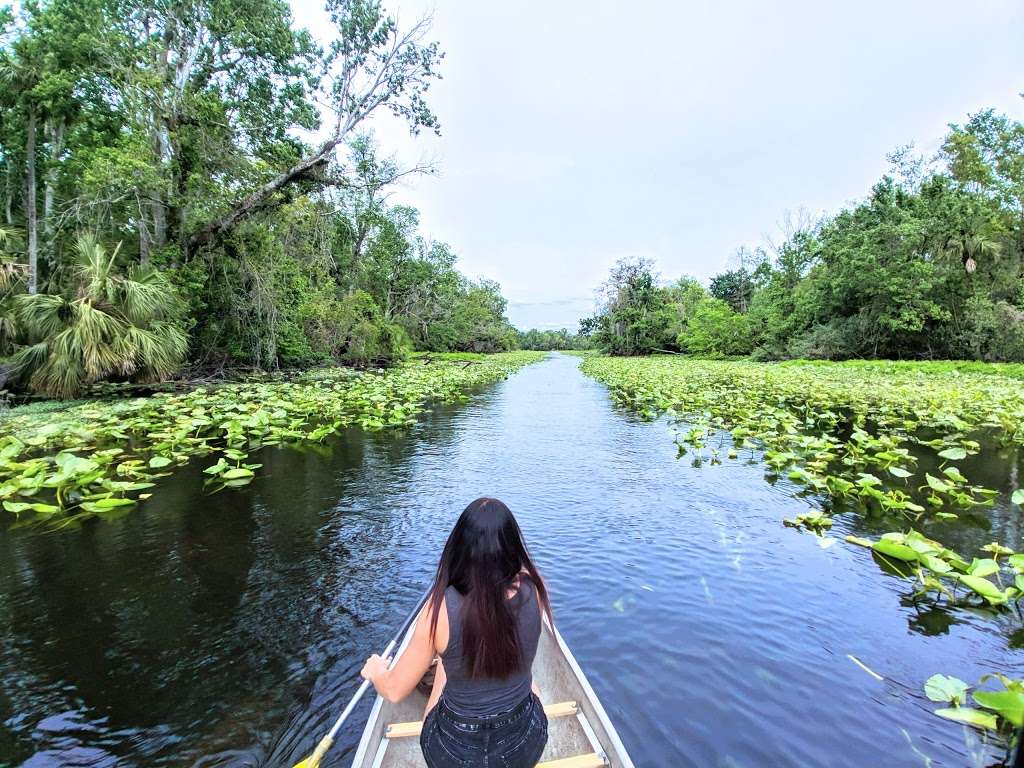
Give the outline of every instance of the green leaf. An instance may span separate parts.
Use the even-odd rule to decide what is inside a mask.
[[[250,470],[243,467],[236,467],[227,471],[222,474],[222,478],[225,480],[237,480],[243,478],[251,478],[255,474]]]
[[[981,551],[989,552],[998,555],[1014,555],[1015,551],[996,542],[991,543],[981,547]]]
[[[956,461],[966,458],[967,452],[963,447],[951,447],[937,453],[939,456],[945,459]]]
[[[153,456],[149,461],[149,466],[152,468],[161,468],[167,466],[171,463],[171,459],[165,456]]]
[[[1011,496],[1011,502],[1015,504],[1024,506],[1024,488],[1019,488],[1014,491]]]
[[[93,506],[99,509],[110,509],[118,507],[129,506],[133,505],[137,502],[133,499],[129,498],[110,497],[108,498],[100,499],[93,502]]]
[[[30,510],[42,514],[54,514],[60,511],[59,507],[55,505],[42,503],[32,503],[3,501],[3,505],[4,509],[11,512],[18,513]]]
[[[973,694],[974,701],[984,708],[996,711],[998,714],[1016,727],[1024,726],[1024,693],[1012,691],[978,691]]]
[[[927,568],[935,573],[949,573],[953,570],[952,566],[940,558],[929,554],[921,554],[920,559],[921,563]]]
[[[909,546],[886,539],[882,539],[872,545],[872,549],[880,554],[898,559],[904,561],[913,562],[918,560],[918,553]]]
[[[951,720],[990,730],[997,730],[997,720],[995,716],[985,712],[976,709],[965,707],[957,707],[936,710],[935,714],[941,717]]]
[[[969,687],[964,681],[955,677],[938,674],[934,674],[924,684],[924,692],[930,700],[937,702],[951,702],[958,703],[963,702]]]
[[[977,577],[985,577],[999,572],[999,567],[995,560],[987,558],[983,559],[979,559],[975,558],[968,569],[968,574]]]
[[[927,473],[926,474],[926,481],[929,487],[939,492],[948,492],[952,487],[946,482]]]
[[[987,600],[990,604],[1001,604],[1006,602],[1006,595],[992,582],[985,578],[969,575],[956,575],[957,580],[962,583]]]
[[[903,467],[893,466],[888,469],[889,473],[896,477],[901,478],[906,478],[912,476],[912,473],[902,468]]]

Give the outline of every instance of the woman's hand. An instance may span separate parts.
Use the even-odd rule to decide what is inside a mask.
[[[360,673],[363,678],[375,684],[377,680],[382,675],[387,672],[392,658],[385,658],[375,653],[367,659]]]

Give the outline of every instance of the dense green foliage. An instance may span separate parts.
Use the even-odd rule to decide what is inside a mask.
[[[280,378],[122,400],[95,400],[56,411],[14,409],[0,424],[0,497],[7,512],[43,520],[62,512],[60,523],[123,511],[147,496],[139,493],[153,487],[155,477],[199,457],[216,456],[218,460],[205,469],[211,488],[244,485],[251,481],[260,464],[247,463],[248,453],[264,446],[320,442],[350,425],[372,430],[409,425],[428,402],[448,402],[464,399],[471,389],[504,377],[515,370],[542,357],[538,352],[514,352],[478,358],[453,358],[424,362],[419,359],[385,371],[363,372],[337,367],[312,370],[290,379]]]
[[[597,340],[608,353],[628,355],[664,350],[708,357],[753,355],[760,359],[810,358],[829,359],[870,358],[1024,360],[1024,125],[986,110],[949,129],[938,157],[929,164],[906,148],[891,155],[893,175],[882,178],[863,202],[814,224],[795,226],[780,247],[739,251],[739,267],[713,277],[708,290],[686,278],[675,285],[659,285],[650,262],[639,260],[619,262],[604,287],[600,314],[587,322],[598,326]]]
[[[592,343],[589,337],[581,333],[574,333],[565,328],[557,330],[541,330],[535,329],[517,332],[517,344],[520,349],[548,351],[555,350],[577,350],[590,348]]]
[[[187,347],[185,334],[174,320],[178,310],[177,297],[163,274],[149,265],[131,265],[128,275],[118,275],[114,268],[117,252],[109,254],[93,237],[83,236],[78,241],[79,261],[69,283],[69,295],[27,294],[15,297],[15,324],[27,344],[14,355],[15,371],[37,391],[59,397],[72,395],[88,384],[116,375],[158,380],[172,374],[183,360]]]
[[[403,28],[373,0],[326,0],[335,35],[323,50],[294,23],[285,0],[209,0],[155,5],[134,0],[48,0],[0,10],[0,263],[4,278],[0,315],[4,355],[16,350],[12,379],[46,394],[69,395],[96,378],[143,379],[164,376],[179,367],[181,340],[188,336],[187,358],[205,368],[244,365],[267,369],[332,361],[366,364],[398,361],[412,349],[492,351],[511,348],[515,340],[498,286],[459,275],[450,249],[418,234],[417,211],[388,203],[390,187],[411,171],[380,155],[364,125],[375,112],[391,112],[415,132],[440,126],[424,99],[442,56],[423,22]],[[102,330],[111,353],[97,356],[40,326],[43,308],[61,306],[61,323],[81,337],[85,315],[62,317],[81,299],[77,241],[87,232],[112,258],[108,270],[123,286],[157,284],[176,294],[160,300],[181,310],[134,319],[122,314]],[[154,323],[160,323],[164,343],[138,347]],[[21,304],[13,301],[19,293],[47,297]]]
[[[901,514],[910,522],[990,503],[996,493],[978,486],[949,465],[981,450],[975,432],[989,429],[994,439],[1007,445],[1024,445],[1024,389],[1016,378],[949,371],[945,365],[928,363],[857,365],[831,363],[776,365],[742,361],[698,361],[666,356],[633,360],[590,356],[583,363],[583,371],[609,384],[617,401],[652,415],[668,410],[685,426],[678,438],[681,453],[693,449],[713,460],[743,449],[760,451],[771,470],[835,501]],[[923,446],[934,452],[936,466],[918,467],[917,448]]]

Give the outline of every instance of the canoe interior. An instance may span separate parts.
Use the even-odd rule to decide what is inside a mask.
[[[575,717],[554,718],[549,721],[549,738],[542,761],[564,758],[603,750],[608,765],[614,768],[633,768],[633,764],[599,701],[560,635],[545,622],[533,668],[534,677],[540,689],[543,703],[548,704],[575,700],[590,726],[598,743],[597,751],[591,744],[580,721]],[[416,691],[401,702],[393,705],[377,697],[352,764],[353,768],[372,768],[384,738],[384,731],[389,723],[421,720],[427,697]],[[394,739],[387,744],[381,768],[426,768],[417,738]]]

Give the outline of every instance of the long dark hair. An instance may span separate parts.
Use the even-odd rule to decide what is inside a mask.
[[[530,557],[517,522],[508,507],[497,499],[484,497],[475,500],[466,507],[450,534],[443,550],[430,596],[431,636],[435,635],[439,615],[446,588],[453,585],[464,597],[461,608],[462,630],[461,638],[466,674],[472,678],[506,678],[518,671],[522,662],[515,619],[506,594],[522,573],[529,576],[540,604],[550,621],[552,617],[546,587]]]

